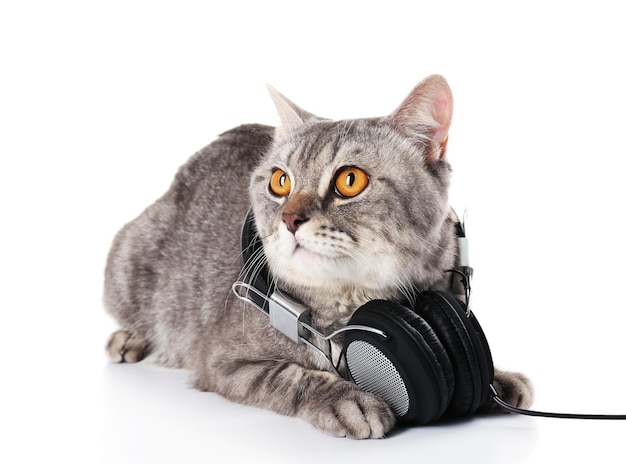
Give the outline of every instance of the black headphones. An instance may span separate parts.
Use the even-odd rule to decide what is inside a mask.
[[[248,269],[247,263],[256,263],[255,269],[233,285],[233,291],[237,297],[253,305],[269,316],[271,325],[297,343],[305,343],[323,355],[340,376],[339,365],[344,362],[346,376],[363,390],[380,396],[389,404],[399,420],[413,424],[425,424],[443,417],[457,417],[471,415],[490,399],[511,412],[548,417],[599,419],[626,419],[626,415],[589,415],[548,413],[518,409],[504,402],[493,387],[494,369],[489,345],[477,319],[464,303],[449,294],[439,291],[421,291],[412,305],[392,301],[372,300],[357,309],[345,327],[329,335],[321,334],[309,325],[309,309],[276,287],[269,278],[269,273],[262,258],[263,248],[256,229],[253,215],[250,209],[244,223],[241,240],[244,269]],[[344,347],[337,363],[333,364],[330,340],[339,333],[344,333]],[[451,271],[460,275],[468,297],[471,268],[467,266]],[[323,351],[309,341],[310,333],[328,342],[328,352]],[[456,234],[464,240],[463,227],[459,224]]]
[[[386,334],[386,339],[371,332],[356,330],[346,332],[344,352],[350,378],[363,389],[379,395],[388,401],[400,419],[417,424],[424,424],[444,416],[462,416],[472,414],[489,399],[490,393],[489,387],[493,381],[493,365],[490,350],[483,332],[472,313],[467,317],[463,303],[443,292],[421,292],[412,308],[391,301],[373,300],[360,307],[353,315],[348,325],[363,325],[378,328]]]

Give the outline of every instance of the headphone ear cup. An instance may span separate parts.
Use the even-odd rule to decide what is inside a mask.
[[[455,379],[455,389],[446,415],[459,416],[471,414],[477,410],[489,397],[489,386],[493,379],[493,365],[489,348],[486,339],[478,322],[472,315],[473,321],[466,315],[465,306],[449,294],[442,292],[421,292],[414,311],[428,322],[447,351],[452,362]]]
[[[454,375],[452,363],[445,349],[428,323],[411,310],[397,303],[380,300],[374,300],[365,304],[354,313],[348,325],[365,325],[385,332],[386,338],[368,331],[350,330],[345,333],[344,350],[346,365],[350,378],[362,389],[381,397],[388,402],[400,420],[423,425],[439,418],[447,409],[454,391]]]

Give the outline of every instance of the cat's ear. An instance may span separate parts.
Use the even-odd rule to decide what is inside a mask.
[[[451,91],[445,78],[439,75],[432,75],[420,82],[398,108],[389,116],[393,125],[406,136],[422,143],[427,143],[430,147],[426,157],[426,162],[434,162],[442,159],[445,155],[448,137],[448,133],[451,122],[453,109],[453,100]]]
[[[317,119],[316,116],[304,110],[288,99],[274,88],[267,84],[267,88],[276,108],[282,125],[276,129],[280,132],[285,132],[295,129],[310,119]]]

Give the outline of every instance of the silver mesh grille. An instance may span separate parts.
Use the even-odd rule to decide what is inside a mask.
[[[346,353],[346,361],[351,375],[354,381],[360,388],[383,398],[391,407],[396,414],[401,417],[407,413],[410,405],[410,399],[404,381],[392,362],[378,349],[369,343],[361,340],[356,340],[349,344]]]

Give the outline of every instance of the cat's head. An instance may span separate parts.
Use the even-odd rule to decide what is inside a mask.
[[[449,213],[447,202],[450,168],[445,158],[447,138],[452,115],[452,96],[446,81],[440,76],[431,76],[420,83],[391,115],[378,118],[333,121],[320,118],[303,110],[270,87],[270,92],[278,111],[282,125],[276,129],[273,144],[251,178],[250,195],[257,225],[272,276],[281,287],[298,297],[336,298],[338,294],[356,302],[374,298],[396,298],[417,285],[428,286],[441,279],[443,272],[451,267],[454,257],[444,226]]]

